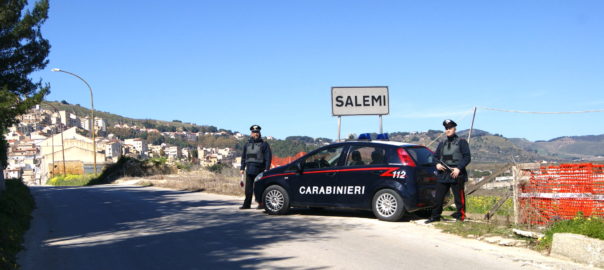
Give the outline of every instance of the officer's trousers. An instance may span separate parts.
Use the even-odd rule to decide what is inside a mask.
[[[253,194],[253,188],[254,180],[257,175],[250,174],[246,174],[245,191],[245,199],[243,205],[243,207],[250,207],[251,205]],[[257,197],[255,201],[259,201]]]
[[[435,205],[432,211],[431,218],[434,219],[440,219],[443,209],[443,205],[444,199],[450,188],[451,189],[456,207],[456,212],[452,216],[458,219],[465,220],[466,215],[465,208],[465,192],[464,188],[465,182],[465,177],[458,177],[455,183],[442,183],[438,182],[436,186]]]

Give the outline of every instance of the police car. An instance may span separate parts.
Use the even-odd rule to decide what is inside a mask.
[[[433,152],[424,146],[399,142],[371,140],[359,140],[336,143],[317,149],[296,160],[289,164],[266,171],[256,177],[254,187],[255,197],[261,199],[267,214],[278,215],[287,213],[290,207],[340,208],[371,210],[378,219],[388,221],[397,221],[406,213],[432,207],[435,189],[437,171],[433,159]]]

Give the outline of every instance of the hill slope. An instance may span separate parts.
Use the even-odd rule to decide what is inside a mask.
[[[552,161],[575,161],[579,160],[596,161],[604,161],[604,135],[597,135],[561,137],[546,141],[532,142],[522,138],[508,138],[477,129],[473,129],[470,144],[474,162],[537,162],[545,160]],[[229,130],[220,129],[213,126],[199,125],[191,123],[183,123],[177,120],[171,122],[148,119],[137,119],[129,118],[107,112],[95,111],[95,115],[104,119],[109,127],[118,124],[126,124],[149,128],[156,128],[162,131],[179,131],[183,130],[195,132],[199,131],[206,132],[226,131],[228,135],[234,134]],[[303,136],[291,136],[283,140],[273,140],[274,150],[280,156],[294,155],[300,151],[307,152],[332,141],[324,138],[314,138]],[[390,140],[426,145],[434,151],[439,141],[443,139],[444,133],[440,130],[429,130],[425,132],[398,132],[390,133]],[[55,102],[51,102],[57,109],[71,112],[81,117],[90,114],[90,110],[81,106]],[[458,131],[460,137],[467,138],[469,130]],[[53,110],[47,104],[43,103],[41,107]]]

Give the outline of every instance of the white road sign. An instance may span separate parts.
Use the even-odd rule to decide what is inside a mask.
[[[332,113],[334,116],[355,115],[389,115],[389,105],[388,86],[382,86],[380,87],[332,87]]]

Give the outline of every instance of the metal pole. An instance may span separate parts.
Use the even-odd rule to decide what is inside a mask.
[[[341,116],[338,116],[338,133],[337,140],[339,143],[341,136]]]
[[[379,133],[382,134],[383,134],[383,130],[382,119],[382,115],[379,115]]]
[[[61,115],[56,107],[50,103],[46,103],[53,108],[59,117],[61,121],[56,125],[60,128],[59,130],[61,137],[62,158],[63,170],[63,176],[66,176],[65,152],[64,147],[64,141],[62,123]],[[53,144],[53,170],[52,175],[54,176],[54,142]],[[52,137],[53,143],[54,141],[54,136]],[[67,119],[64,120],[67,121]]]
[[[518,213],[519,209],[518,198],[518,188],[519,178],[521,175],[521,170],[520,170],[518,165],[516,163],[516,165],[512,167],[513,179],[513,186],[512,184],[513,192],[513,207],[514,211],[513,215],[514,219],[514,224],[518,225],[519,221],[519,217]]]
[[[63,172],[63,176],[66,176],[66,167],[65,154],[64,145],[63,128],[61,128],[61,133],[60,131],[61,136],[61,140],[62,144],[61,143],[62,150],[62,154]]]
[[[468,140],[468,145],[470,142],[470,140],[473,129],[475,119],[477,108],[478,107],[474,107],[473,118],[472,117],[471,127],[469,132],[467,142]]]
[[[91,129],[93,149],[94,171],[95,176],[97,172],[96,148],[95,131],[94,127],[95,125],[94,111],[93,94],[91,86],[81,77],[73,73],[63,70],[57,68],[53,68],[52,71],[55,72],[61,72],[69,74],[76,77],[85,83],[89,89],[90,93],[91,105]]]
[[[52,179],[53,176],[54,178],[55,159],[54,154],[55,156],[54,143],[54,135],[56,135],[56,130],[55,130],[54,134],[51,135],[51,142],[52,148],[51,146],[52,156],[52,168],[50,174]]]

